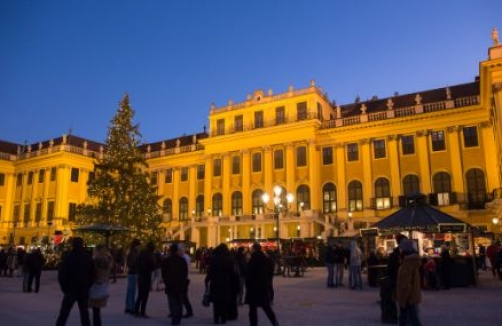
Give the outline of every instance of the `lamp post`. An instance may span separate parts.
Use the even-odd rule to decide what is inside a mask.
[[[46,250],[48,250],[50,242],[50,230],[52,225],[52,221],[47,221],[47,241]]]
[[[494,217],[492,220],[492,221],[494,225],[494,230],[493,230],[495,234],[495,232],[496,226],[499,225],[500,221],[497,217]]]
[[[282,199],[281,195],[283,194],[283,188],[278,185],[276,185],[273,190],[274,195],[273,200],[274,206],[273,210],[274,214],[274,217],[276,221],[276,225],[274,229],[276,232],[277,244],[277,248],[280,253],[280,215],[283,209],[285,209],[283,206]],[[266,192],[262,193],[262,200],[265,206],[266,207],[270,199],[270,195]],[[292,203],[294,199],[294,195],[291,193],[287,193],[286,198],[288,205]]]

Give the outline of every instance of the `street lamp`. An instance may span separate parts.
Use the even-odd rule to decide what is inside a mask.
[[[280,222],[279,218],[282,211],[284,209],[282,201],[283,188],[277,184],[273,190],[274,196],[273,200],[274,206],[273,210],[274,214],[274,217],[276,221],[276,226],[273,231],[276,231],[277,243],[277,248],[280,252]],[[262,195],[262,200],[265,206],[266,207],[270,199],[270,195],[265,192]],[[286,198],[288,206],[294,201],[294,195],[291,193],[287,193]]]
[[[492,220],[492,221],[494,225],[494,230],[493,230],[495,233],[496,226],[499,225],[500,220],[496,217],[495,216]]]

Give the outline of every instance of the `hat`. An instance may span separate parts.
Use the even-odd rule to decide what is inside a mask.
[[[415,252],[413,241],[408,239],[402,239],[400,243],[399,244],[399,248],[402,253],[411,253]]]

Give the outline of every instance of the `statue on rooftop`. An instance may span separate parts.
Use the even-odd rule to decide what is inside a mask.
[[[491,36],[492,34],[493,45],[496,46],[500,46],[499,34],[497,29],[494,27],[492,30]]]

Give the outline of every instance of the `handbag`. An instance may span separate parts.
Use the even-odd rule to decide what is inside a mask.
[[[89,298],[90,300],[94,300],[105,299],[109,297],[108,290],[108,284],[106,283],[97,282],[93,284],[92,285],[89,290]]]
[[[209,307],[211,302],[211,296],[208,290],[206,289],[205,293],[203,294],[202,305],[205,307]]]

